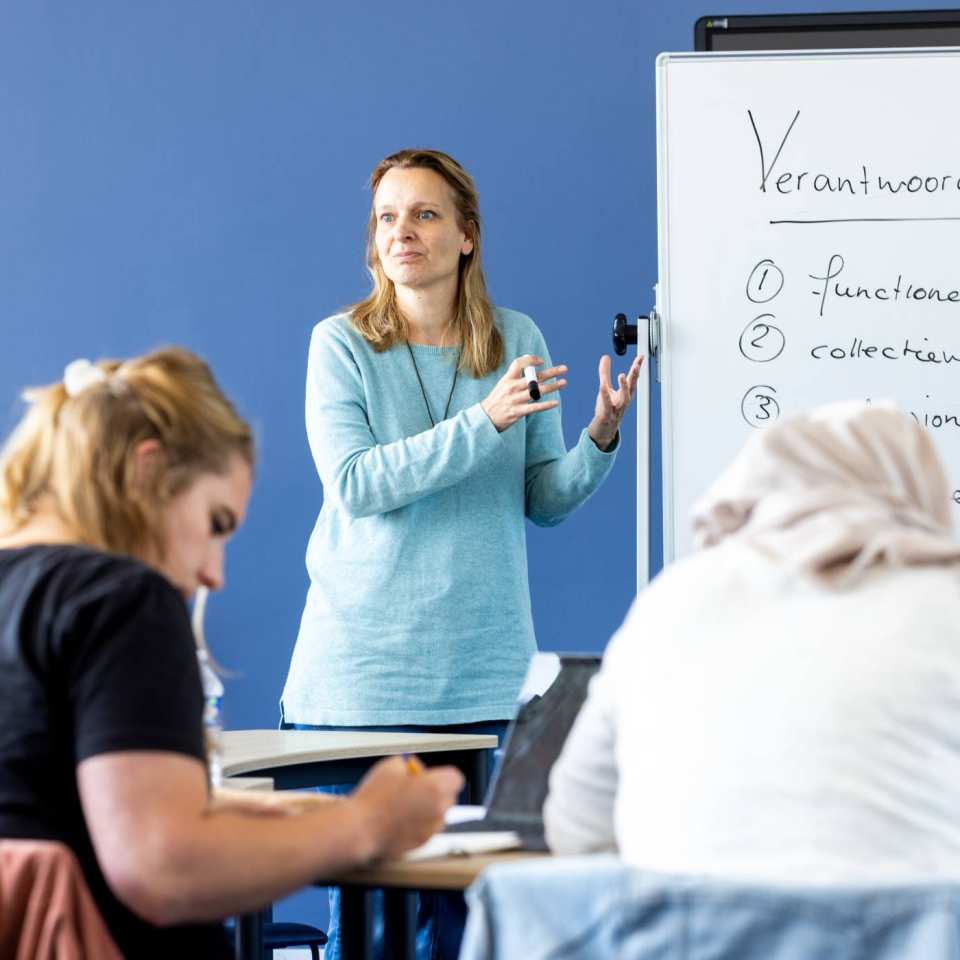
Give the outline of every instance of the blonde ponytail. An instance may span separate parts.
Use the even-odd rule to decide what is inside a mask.
[[[0,519],[16,531],[42,509],[52,509],[83,544],[111,551],[138,555],[145,549],[163,552],[156,516],[157,508],[187,487],[202,472],[222,473],[234,455],[253,465],[254,449],[251,430],[219,388],[208,366],[190,351],[171,346],[125,362],[105,360],[95,364],[104,376],[94,377],[72,397],[62,382],[24,392],[29,409],[0,452]],[[163,452],[163,467],[148,479],[137,475],[134,451],[144,440],[157,440]]]

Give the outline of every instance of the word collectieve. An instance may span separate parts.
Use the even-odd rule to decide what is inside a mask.
[[[909,337],[905,340],[902,347],[887,345],[866,344],[862,337],[854,337],[849,346],[821,344],[815,346],[809,351],[812,358],[819,360],[872,359],[899,360],[906,359],[925,364],[945,364],[960,363],[960,355],[944,350],[933,350],[926,346],[919,347],[912,345]]]

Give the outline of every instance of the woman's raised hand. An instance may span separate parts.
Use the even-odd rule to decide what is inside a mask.
[[[558,406],[559,400],[542,400],[532,403],[527,382],[522,374],[525,366],[539,366],[544,363],[543,359],[534,355],[524,355],[513,360],[504,375],[486,398],[482,402],[481,406],[499,432],[506,430],[522,417]],[[566,379],[554,379],[567,371],[567,366],[559,365],[537,372],[541,398],[562,389],[566,384]]]
[[[601,450],[607,450],[615,439],[621,422],[635,395],[641,367],[643,362],[642,355],[635,358],[627,374],[618,374],[618,387],[614,389],[611,382],[611,359],[606,355],[601,358],[599,365],[599,386],[594,416],[588,427],[589,435]]]

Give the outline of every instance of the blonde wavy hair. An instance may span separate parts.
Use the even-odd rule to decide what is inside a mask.
[[[370,177],[371,207],[367,232],[366,261],[373,283],[373,289],[368,297],[349,308],[354,326],[378,353],[408,339],[409,326],[398,305],[394,284],[387,276],[380,261],[375,242],[377,219],[373,203],[378,186],[386,173],[393,168],[416,168],[429,169],[441,176],[451,189],[457,214],[458,225],[473,242],[472,252],[460,256],[458,290],[451,327],[461,342],[460,368],[479,378],[495,370],[501,364],[504,348],[502,337],[495,323],[493,306],[488,296],[481,258],[481,224],[478,193],[473,180],[457,161],[443,152],[429,149],[405,149],[386,157],[375,168]]]
[[[0,453],[0,522],[10,533],[20,528],[42,509],[53,509],[81,543],[100,549],[142,557],[145,551],[164,556],[157,509],[188,487],[202,473],[223,473],[234,455],[253,465],[255,456],[252,432],[217,384],[207,364],[188,350],[169,346],[127,361],[101,360],[96,365],[106,376],[71,397],[61,382],[23,392],[29,408]],[[158,440],[164,454],[161,468],[146,477],[136,475],[136,447],[146,440]]]

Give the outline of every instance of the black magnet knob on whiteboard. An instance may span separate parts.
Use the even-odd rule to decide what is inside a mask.
[[[619,313],[615,316],[612,333],[614,350],[618,356],[622,356],[626,353],[628,345],[633,345],[637,343],[638,333],[638,325],[629,323],[625,314]]]

